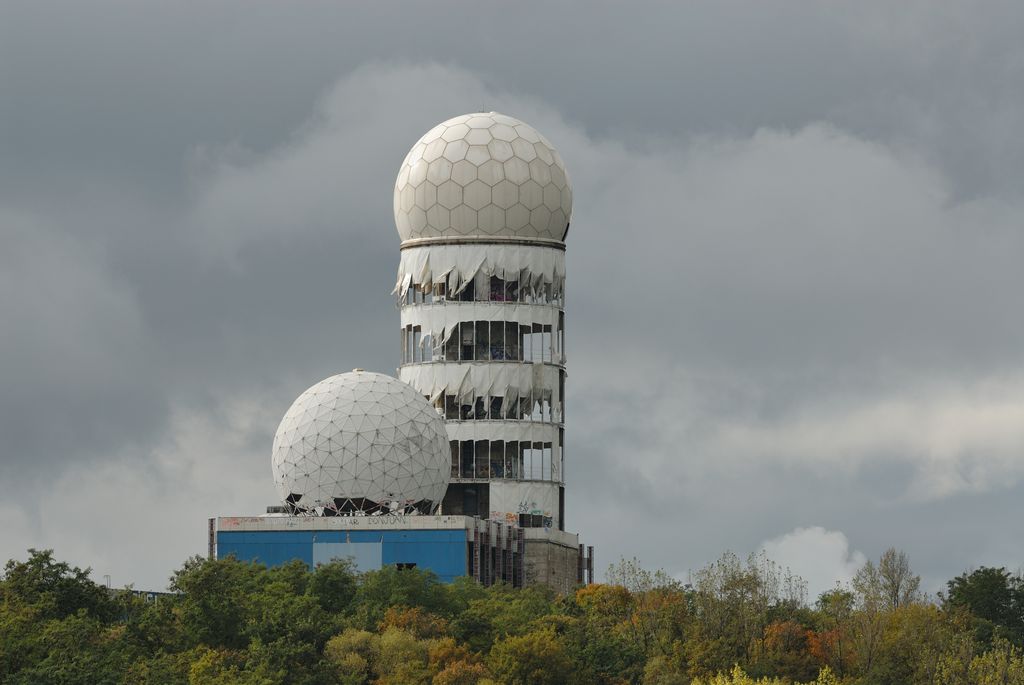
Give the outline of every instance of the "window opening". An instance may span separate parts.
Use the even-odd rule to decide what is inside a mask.
[[[459,359],[462,361],[472,361],[474,358],[475,337],[474,326],[474,322],[463,322],[460,324],[461,338],[461,353]]]
[[[564,302],[564,294],[561,284],[543,283],[535,287],[529,282],[521,284],[516,280],[505,280],[496,276],[488,276],[479,271],[457,294],[444,282],[409,286],[401,298],[402,305],[415,305],[439,303],[449,300],[465,301],[518,302],[534,304],[549,304],[562,306]]]
[[[475,444],[475,478],[489,478],[489,461],[488,440],[478,440]]]
[[[475,321],[475,360],[490,360],[489,332],[489,326],[487,321]]]
[[[490,473],[490,478],[505,478],[505,445],[504,441],[490,441],[489,451]]]
[[[466,478],[472,478],[474,473],[474,441],[461,441],[460,446],[461,468],[461,477]]]

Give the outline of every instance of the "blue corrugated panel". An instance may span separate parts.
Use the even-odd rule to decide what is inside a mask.
[[[383,564],[415,563],[417,567],[431,569],[443,582],[451,582],[458,576],[466,575],[466,544],[464,531],[402,531],[397,535],[385,536],[383,548]],[[423,536],[419,533],[430,533]]]
[[[301,532],[289,533],[278,533],[274,532],[262,533],[220,531],[217,535],[217,553],[219,558],[233,555],[240,560],[257,562],[270,566],[278,566],[296,559],[301,560],[312,568],[312,545],[310,536]]]
[[[320,543],[382,543],[382,564],[413,563],[419,568],[432,570],[445,583],[467,573],[465,532],[461,530],[401,530],[361,531],[217,531],[217,557],[232,555],[241,560],[255,561],[271,566],[277,566],[298,558],[313,568],[313,545]]]

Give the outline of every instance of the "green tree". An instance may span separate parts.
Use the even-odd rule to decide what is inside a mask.
[[[412,607],[419,607],[431,613],[446,617],[450,615],[452,607],[450,603],[448,590],[431,571],[414,568],[410,569],[399,569],[393,566],[388,566],[378,570],[370,571],[362,575],[352,605],[364,628],[375,629],[384,616],[388,608],[397,606]]]
[[[199,659],[198,652],[206,648],[197,649],[175,652],[158,651],[139,655],[136,659],[125,671],[123,678],[124,685],[188,685],[190,666]]]
[[[429,685],[433,675],[429,668],[429,641],[420,640],[410,633],[395,627],[389,627],[380,636],[380,650],[376,663],[377,685]]]
[[[1004,568],[982,567],[972,572],[962,574],[947,582],[947,592],[943,604],[950,609],[961,607],[966,609],[979,620],[978,631],[979,637],[988,645],[994,636],[1002,637],[1019,646],[1024,645],[1024,580],[1011,574]]]
[[[308,594],[314,598],[322,610],[331,613],[341,613],[349,608],[357,590],[357,578],[352,563],[348,560],[338,560],[318,565],[309,579],[306,590]]]
[[[856,668],[862,673],[870,672],[874,665],[882,643],[882,639],[887,623],[886,605],[880,577],[876,565],[869,559],[857,572],[852,582],[856,603],[856,611],[851,622],[851,634],[853,651],[856,656]]]
[[[126,592],[120,594],[117,599],[121,617],[125,630],[122,640],[136,650],[143,653],[156,653],[161,651],[167,653],[179,652],[187,649],[189,645],[182,621],[180,608],[181,598],[162,596],[154,601],[147,601],[143,598],[132,593]]]
[[[268,669],[264,664],[248,664],[246,652],[237,650],[201,648],[190,666],[188,681],[190,685],[277,685],[288,682],[285,674]]]
[[[41,619],[55,618],[60,619],[84,610],[88,615],[103,621],[111,621],[116,615],[116,607],[108,590],[89,579],[90,570],[71,566],[67,563],[55,561],[52,550],[29,549],[29,558],[25,561],[8,560],[4,568],[0,590],[6,600],[19,602],[37,608]]]
[[[213,648],[222,647],[230,649],[243,648],[247,642],[245,631],[249,602],[258,590],[257,578],[266,568],[253,564],[240,562],[232,557],[216,560],[194,557],[172,576],[171,589],[181,593],[180,614],[184,633],[190,645],[205,645]]]
[[[118,630],[106,627],[83,609],[74,615],[46,621],[37,634],[44,651],[30,664],[4,681],[10,683],[46,683],[52,685],[99,685],[120,683],[122,674],[128,667],[128,653],[121,649],[117,640]]]
[[[340,634],[330,639],[325,646],[324,656],[333,669],[338,680],[343,685],[365,685],[376,671],[376,667],[381,647],[379,634],[355,628],[347,628]]]
[[[295,643],[307,643],[317,652],[322,651],[325,642],[340,626],[333,616],[324,611],[314,596],[306,593],[306,581],[309,575],[303,562],[297,561],[292,564],[259,572],[253,584],[253,591],[242,600],[244,604],[241,611],[245,621],[242,631],[243,639],[259,639],[266,645],[282,639]],[[297,572],[304,575],[296,577]]]
[[[0,682],[6,683],[18,672],[45,657],[46,647],[39,635],[43,621],[39,609],[8,597],[0,605]]]
[[[691,681],[689,677],[679,669],[674,660],[664,656],[658,655],[649,658],[645,664],[641,681],[643,685],[689,685]]]
[[[850,635],[855,599],[854,594],[837,586],[835,589],[822,593],[816,602],[817,614],[817,630],[809,636],[809,650],[820,662],[828,666],[840,678],[845,677],[850,670],[853,660],[853,654],[850,645]]]
[[[880,558],[878,568],[878,577],[882,595],[890,608],[895,609],[921,600],[920,585],[920,576],[914,575],[911,569],[908,556],[901,550],[889,547]]]
[[[970,685],[1019,685],[1024,684],[1024,653],[1018,648],[1005,640],[996,639],[991,649],[975,658],[971,663],[969,670]]]
[[[536,586],[519,589],[506,585],[495,585],[490,587],[480,596],[471,600],[466,608],[453,619],[451,626],[452,634],[458,639],[465,642],[475,652],[487,652],[498,638],[510,635],[520,635],[531,629],[535,620],[555,612],[554,592],[546,586]]]
[[[549,628],[531,632],[518,636],[511,636],[498,640],[494,645],[488,658],[488,665],[497,678],[506,685],[564,685],[573,681],[573,664],[563,642],[553,630]]]
[[[944,668],[949,655],[960,653],[965,638],[970,640],[970,630],[965,622],[933,605],[918,603],[903,606],[887,613],[883,635],[871,667],[862,672],[862,676],[869,682],[881,685],[903,685],[907,683],[935,683]]]
[[[728,672],[722,672],[706,679],[695,679],[691,685],[788,685],[794,681],[770,677],[764,677],[757,679],[750,677],[740,666],[735,666]],[[839,681],[827,666],[821,670],[815,680],[806,683],[803,685],[839,685]],[[798,682],[793,685],[800,685]]]

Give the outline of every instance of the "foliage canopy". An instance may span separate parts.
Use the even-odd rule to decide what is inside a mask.
[[[56,560],[51,551],[29,550],[28,559],[8,561],[0,578],[0,683],[131,683],[415,685],[617,685],[627,683],[643,685],[955,685],[1024,684],[1024,582],[1004,569],[981,568],[952,578],[938,603],[923,597],[906,555],[893,549],[861,569],[851,586],[824,593],[809,607],[802,582],[761,555],[743,561],[729,553],[694,574],[692,584],[684,585],[663,573],[647,571],[634,559],[611,566],[606,583],[584,587],[565,597],[544,588],[481,587],[466,578],[446,586],[427,570],[387,568],[358,575],[346,561],[322,565],[312,571],[298,561],[271,569],[234,560],[189,559],[172,575],[169,594],[151,602],[130,591],[111,591],[90,581],[89,571]]]

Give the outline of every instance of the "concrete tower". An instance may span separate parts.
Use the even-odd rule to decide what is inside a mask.
[[[572,210],[572,189],[559,153],[534,128],[512,117],[493,112],[461,115],[432,128],[414,145],[401,166],[394,192],[394,212],[401,241],[401,258],[395,292],[399,299],[401,327],[400,377],[427,397],[444,417],[451,451],[451,481],[442,505],[442,513],[478,516],[525,528],[565,530],[564,495],[565,335],[564,331],[565,241]]]

